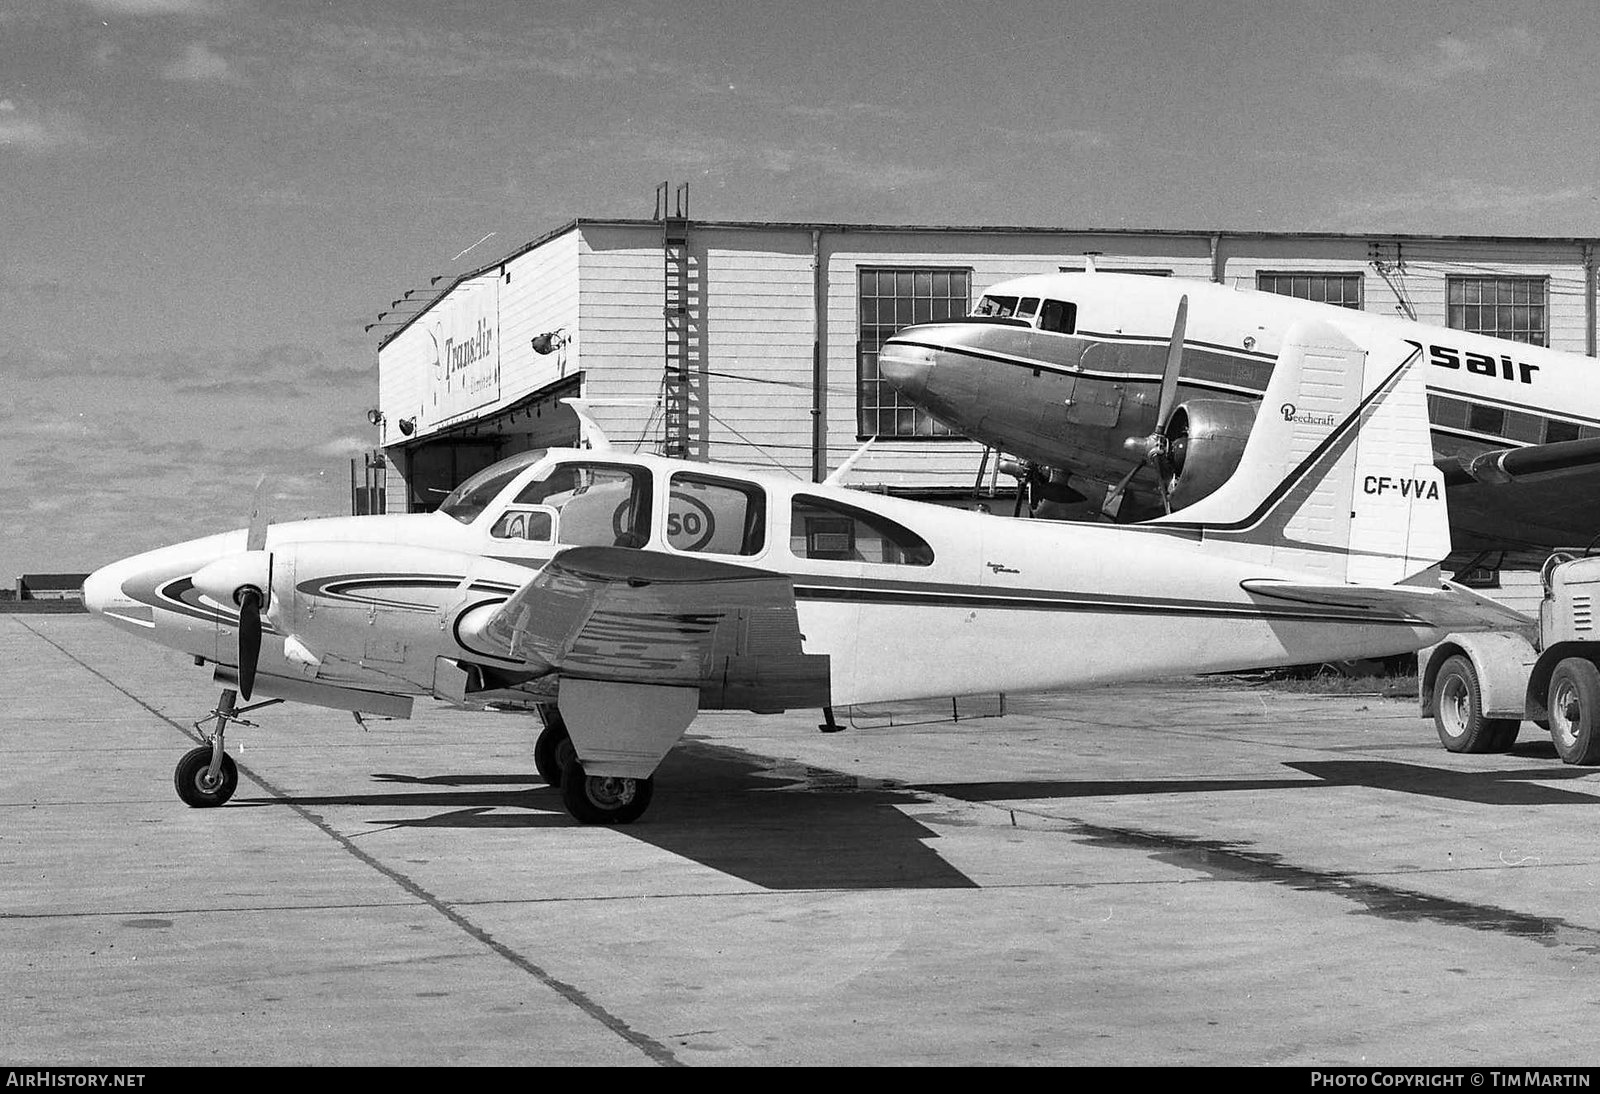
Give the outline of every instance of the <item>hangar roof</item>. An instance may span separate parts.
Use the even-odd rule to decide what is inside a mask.
[[[824,222],[761,222],[688,219],[695,228],[758,231],[815,231],[845,233],[931,233],[956,235],[1121,236],[1152,238],[1210,239],[1214,237],[1240,239],[1359,240],[1373,242],[1420,242],[1485,244],[1567,244],[1578,246],[1600,244],[1600,237],[1460,235],[1385,232],[1279,231],[1264,229],[1189,229],[999,225],[933,225]],[[562,235],[586,227],[649,227],[663,225],[661,219],[605,218],[578,217],[553,228],[493,260],[461,274],[439,289],[423,306],[377,343],[380,350],[457,286],[517,258]]]

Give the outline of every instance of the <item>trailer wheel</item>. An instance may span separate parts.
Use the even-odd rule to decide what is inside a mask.
[[[1458,753],[1486,753],[1507,751],[1512,747],[1520,729],[1519,720],[1485,718],[1481,684],[1470,659],[1456,654],[1445,661],[1436,677],[1433,690],[1434,719],[1439,739],[1447,751]]]
[[[1551,677],[1548,696],[1552,738],[1559,755],[1568,764],[1589,765],[1600,763],[1600,731],[1596,730],[1600,717],[1600,668],[1584,658],[1567,658],[1559,663]]]

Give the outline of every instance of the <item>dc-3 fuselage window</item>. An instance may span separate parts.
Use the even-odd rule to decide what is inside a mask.
[[[798,494],[793,500],[791,528],[791,550],[798,558],[923,566],[932,565],[933,550],[920,536],[886,517],[816,497]]]
[[[553,514],[555,541],[565,545],[643,547],[649,539],[651,478],[644,469],[587,463],[567,463],[556,466],[548,475],[522,488],[505,517],[512,518],[520,511],[531,517],[537,514]]]
[[[665,523],[665,539],[672,549],[686,552],[749,555],[760,553],[765,544],[765,492],[753,484],[692,473],[676,473],[670,479],[668,510]]]
[[[1061,301],[1045,299],[1041,310],[1038,325],[1041,330],[1070,334],[1075,333],[1077,308],[1075,304]]]

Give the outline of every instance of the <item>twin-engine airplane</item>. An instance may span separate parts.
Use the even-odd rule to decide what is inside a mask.
[[[1234,472],[1258,411],[1275,416],[1294,414],[1300,401],[1263,394],[1292,329],[1305,322],[1328,324],[1362,349],[1380,354],[1396,344],[1411,347],[1427,375],[1434,463],[1445,474],[1455,548],[1461,552],[1583,545],[1600,533],[1600,411],[1594,358],[1262,292],[1185,279],[1091,272],[1033,275],[994,285],[968,318],[904,328],[882,346],[877,367],[902,393],[957,432],[1026,461],[1026,495],[1042,515],[1101,516],[1127,520],[1180,510],[1212,492]],[[1503,325],[1513,327],[1528,308],[1501,304]]]
[[[468,479],[433,513],[266,523],[132,557],[94,572],[84,586],[87,605],[114,624],[212,663],[223,691],[212,736],[177,764],[177,793],[192,806],[222,805],[239,779],[222,737],[252,693],[405,718],[419,695],[470,707],[539,711],[545,723],[534,750],[536,766],[580,822],[623,823],[640,817],[652,797],[654,770],[701,710],[822,708],[831,729],[835,708],[872,702],[1049,689],[1169,675],[1394,654],[1428,645],[1450,630],[1499,628],[1522,617],[1439,577],[1437,563],[1449,550],[1445,493],[1428,444],[1420,352],[1400,341],[1367,353],[1326,323],[1308,322],[1283,338],[1266,398],[1297,410],[1262,417],[1228,482],[1183,513],[1128,527],[1019,520],[774,477],[757,471],[612,452],[594,429],[590,448],[525,452]]]

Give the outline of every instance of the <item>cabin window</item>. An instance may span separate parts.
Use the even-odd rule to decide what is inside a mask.
[[[1040,314],[1039,326],[1041,330],[1073,335],[1076,324],[1076,304],[1046,299],[1043,304]]]
[[[914,268],[863,268],[858,271],[857,407],[859,439],[874,437],[916,439],[957,437],[956,433],[905,398],[879,374],[877,360],[882,344],[900,329],[913,324],[944,322],[967,315],[970,299],[970,271],[966,269]]]
[[[692,473],[678,473],[671,477],[664,537],[671,548],[678,551],[735,555],[759,554],[765,546],[765,492],[753,484]]]
[[[1548,346],[1547,321],[1548,281],[1541,277],[1447,277],[1447,326],[1474,333],[1542,346]]]
[[[574,463],[558,465],[544,478],[525,486],[514,501],[517,507],[539,506],[555,516],[555,541],[565,545],[643,547],[649,539],[651,477],[644,469],[594,464]]]
[[[544,507],[514,506],[506,510],[492,527],[490,533],[493,538],[546,543],[553,542],[557,511]]]
[[[1363,275],[1359,273],[1324,274],[1320,273],[1262,273],[1257,274],[1257,289],[1261,291],[1358,310],[1362,308]]]
[[[790,546],[797,558],[922,566],[932,565],[933,550],[920,536],[888,518],[853,507],[810,496],[798,495],[793,499]]]

